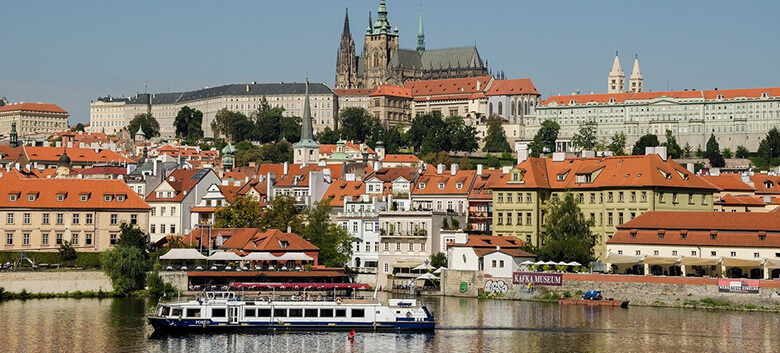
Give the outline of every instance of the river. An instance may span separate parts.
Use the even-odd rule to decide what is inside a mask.
[[[448,297],[423,299],[437,317],[439,329],[433,334],[358,333],[352,345],[346,338],[346,333],[211,334],[155,337],[143,316],[153,305],[146,299],[52,299],[0,302],[0,352],[271,352],[275,353],[296,352],[470,352],[780,352],[780,314],[771,313],[640,307],[620,308],[593,308],[533,302],[466,299]]]

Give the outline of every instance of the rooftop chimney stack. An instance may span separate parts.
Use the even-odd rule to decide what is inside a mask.
[[[445,165],[443,164],[438,164],[437,167],[437,174],[441,175],[442,174],[443,174],[445,169]]]
[[[454,162],[451,166],[450,173],[451,171],[451,176],[456,176],[458,171],[458,164],[454,164]]]
[[[482,164],[478,164],[477,166],[476,173],[477,176],[481,176],[483,173],[483,166]]]
[[[517,150],[517,163],[520,164],[528,159],[529,155],[529,151],[526,147],[522,147],[518,149]]]

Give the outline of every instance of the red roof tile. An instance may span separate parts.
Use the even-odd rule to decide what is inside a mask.
[[[628,93],[600,94],[590,94],[562,95],[550,97],[543,101],[542,105],[548,105],[554,102],[560,105],[568,105],[573,100],[575,104],[583,104],[591,102],[600,103],[608,103],[612,98],[616,104],[630,100],[647,100],[666,97],[673,98],[700,98],[708,100],[716,100],[719,95],[726,99],[732,99],[741,97],[750,98],[759,98],[765,91],[771,97],[776,97],[780,96],[780,87],[773,87],[771,88],[735,89],[727,90],[689,91],[672,91],[650,92]]]
[[[19,111],[32,111],[39,112],[62,113],[67,114],[67,111],[66,111],[55,104],[35,103],[13,103],[0,107],[0,112]]]
[[[475,170],[458,170],[454,176],[449,170],[441,174],[431,173],[425,173],[420,176],[417,181],[417,185],[412,192],[413,195],[421,196],[422,195],[468,195],[474,180]],[[424,182],[425,188],[421,187]],[[460,184],[460,188],[456,187]]]
[[[717,176],[707,175],[699,176],[704,180],[716,187],[721,191],[728,191],[751,192],[757,190],[743,181],[740,175],[736,174],[721,174]]]
[[[372,89],[333,89],[333,92],[338,96],[367,96],[374,90]]]
[[[492,83],[490,88],[484,94],[488,96],[507,95],[522,95],[524,94],[541,96],[539,92],[538,92],[530,78],[523,78],[525,79],[502,80],[497,80]]]
[[[387,96],[405,98],[412,98],[411,91],[409,88],[391,85],[382,85],[373,91],[369,96]]]
[[[416,97],[423,96],[438,96],[461,95],[465,94],[470,95],[474,93],[483,93],[487,88],[488,83],[492,80],[492,76],[482,76],[478,77],[459,78],[449,79],[430,80],[416,81],[410,81],[406,83],[406,87],[410,89],[412,96]]]
[[[420,162],[419,158],[412,154],[387,154],[381,162],[400,163],[413,163],[415,164]]]

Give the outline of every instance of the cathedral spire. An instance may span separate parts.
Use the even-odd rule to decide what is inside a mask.
[[[608,93],[625,93],[625,75],[621,67],[618,54],[616,50],[616,55],[614,59],[612,67],[608,76]]]
[[[366,34],[368,35],[372,34],[372,14],[370,10],[369,12],[368,21],[368,25],[366,30]]]
[[[386,7],[385,0],[381,0],[377,11],[378,15],[377,21],[375,22],[373,27],[374,29],[373,34],[391,34],[391,26],[388,20],[387,16],[388,12]]]
[[[421,56],[424,51],[425,51],[425,39],[423,27],[423,13],[421,8],[420,13],[419,22],[419,26],[417,36],[417,45],[416,49]]]
[[[346,8],[345,15],[343,32],[342,33],[342,37],[351,37],[350,29],[348,12],[348,8]]]
[[[643,92],[643,77],[639,66],[638,53],[635,57],[633,68],[629,79],[630,81],[630,92]]]

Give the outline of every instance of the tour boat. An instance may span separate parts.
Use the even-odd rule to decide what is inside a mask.
[[[425,305],[420,306],[415,299],[390,299],[386,306],[373,299],[343,299],[339,297],[319,300],[306,296],[300,297],[278,298],[263,297],[253,298],[236,296],[236,292],[206,292],[193,300],[181,302],[159,304],[153,314],[146,317],[156,331],[177,331],[181,332],[249,330],[265,331],[308,330],[349,330],[372,331],[431,331],[435,329],[435,318]]]

